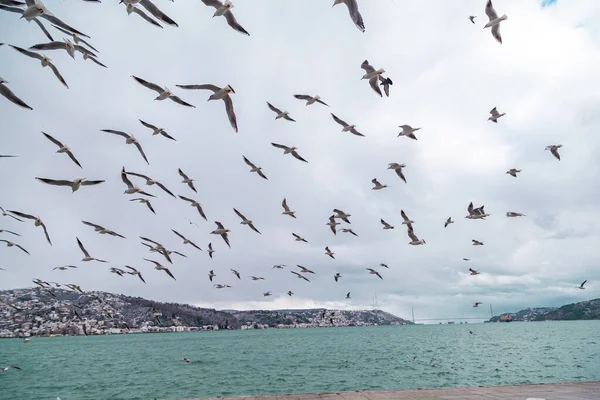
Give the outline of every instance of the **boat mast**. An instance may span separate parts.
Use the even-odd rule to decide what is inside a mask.
[[[414,310],[414,308],[411,308],[412,312],[412,316],[413,324],[415,323]]]
[[[490,303],[490,309],[491,317],[493,318],[494,315],[493,314],[492,306]]]

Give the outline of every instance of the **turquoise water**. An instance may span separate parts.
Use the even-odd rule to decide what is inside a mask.
[[[394,327],[368,327],[179,333],[85,337],[34,338],[28,344],[16,339],[0,339],[0,366],[13,364],[22,367],[23,371],[11,370],[0,374],[0,400],[54,400],[58,395],[63,400],[163,399],[241,395],[344,391],[363,389],[394,389],[600,380],[600,321],[572,322],[402,326]],[[179,361],[183,356],[192,359],[190,365]]]

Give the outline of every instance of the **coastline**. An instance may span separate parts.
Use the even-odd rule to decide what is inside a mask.
[[[223,397],[179,399],[175,398],[162,400],[304,400],[393,400],[442,400],[446,399],[461,400],[566,400],[598,400],[600,391],[600,381],[590,381],[588,382],[578,382],[539,384],[533,384],[505,386],[467,387],[428,389],[384,390],[379,391],[363,390],[348,392],[334,392],[320,393],[268,395]]]

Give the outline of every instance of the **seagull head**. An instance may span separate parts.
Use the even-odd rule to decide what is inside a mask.
[[[0,78],[0,84],[6,83],[10,83],[9,82],[5,80],[1,77]]]

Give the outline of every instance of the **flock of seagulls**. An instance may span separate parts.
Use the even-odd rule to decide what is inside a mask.
[[[78,52],[85,61],[89,59],[99,66],[107,68],[98,58],[99,51],[90,44],[91,38],[55,16],[38,0],[0,0],[0,11],[14,13],[29,22],[33,21],[51,42],[34,45],[26,49],[9,44],[5,46],[29,58],[38,60],[42,67],[49,67],[59,82],[69,89],[67,82],[51,59],[41,52],[52,51],[66,51],[74,60]],[[144,204],[153,215],[157,213],[150,201],[158,196],[150,191],[158,187],[161,195],[167,195],[189,204],[205,222],[209,220],[199,201],[170,189],[165,184],[139,172],[127,171],[124,166],[119,176],[125,186],[124,195],[133,196],[129,201]],[[238,134],[238,121],[234,109],[233,96],[236,92],[231,85],[218,86],[210,83],[174,85],[179,92],[203,90],[212,92],[206,101],[222,100],[228,120],[234,132]],[[173,256],[186,257],[183,253],[169,249],[158,241],[140,236],[141,244],[155,257],[142,259],[175,281],[172,270]],[[128,14],[136,14],[150,24],[162,28],[162,24],[178,27],[177,23],[164,13],[149,0],[121,0]],[[379,97],[389,97],[392,80],[384,76],[386,69],[373,67],[367,59],[359,65],[364,72],[362,78]],[[188,99],[184,100],[168,88],[131,74],[132,79],[140,85],[154,92],[156,101],[169,100],[184,107],[196,107]],[[231,1],[200,0],[207,6],[216,8],[213,17],[223,17],[229,26],[240,34],[251,35],[237,21],[232,12],[234,6]],[[42,229],[47,243],[52,245],[47,227],[39,216],[12,209],[6,210],[0,207],[4,220],[16,226],[29,220]],[[334,236],[339,232],[359,237],[351,227],[350,214],[335,208],[325,224]],[[35,177],[40,182],[47,185],[69,187],[73,194],[84,187],[101,185],[106,180],[81,178],[72,180]],[[506,15],[498,16],[490,0],[486,0],[485,12],[490,21],[483,28],[490,28],[494,39],[501,44],[500,24],[508,19]],[[401,209],[400,216],[411,246],[426,246],[426,240],[415,233],[416,222]],[[333,6],[345,3],[352,21],[361,32],[365,32],[365,25],[356,0],[334,0]],[[100,129],[104,133],[122,137],[126,144],[133,144],[146,164],[150,163],[140,143],[132,134],[116,129]],[[60,140],[42,131],[45,138],[57,147],[56,153],[66,154],[79,169],[85,169],[71,149]],[[30,111],[34,109],[9,89],[10,82],[0,78],[0,94],[7,100]],[[231,250],[230,235],[233,231],[217,220],[212,220],[216,228],[208,234],[217,236]],[[129,275],[137,276],[143,284],[147,283],[139,269],[126,265],[121,268],[110,266],[108,271],[122,277]],[[271,142],[273,147],[303,163],[308,163],[296,146]],[[93,246],[86,248],[80,239],[76,237],[77,245],[84,256],[80,261],[108,264],[113,262],[92,256]],[[315,105],[330,107],[318,94],[294,94],[293,97],[304,102],[306,106]],[[475,207],[471,201],[467,207],[466,219],[484,220],[491,215],[485,212],[483,205]],[[330,112],[333,120],[342,127],[341,131],[359,137],[366,137],[356,127]],[[318,273],[301,265],[297,265],[289,272],[299,279],[308,282]],[[260,235],[259,224],[234,207],[233,212],[240,218],[240,224]],[[153,136],[161,136],[172,141],[177,141],[163,128],[140,119],[140,124],[151,131]],[[275,114],[274,120],[296,121],[287,110],[283,110],[266,101],[267,108]],[[89,221],[81,221],[85,225],[91,227],[99,234],[125,239],[121,234]],[[193,251],[204,251],[197,242],[171,228],[172,233]],[[418,140],[416,133],[423,128],[402,124],[398,136]],[[198,194],[193,179],[179,167],[178,173],[189,193]],[[208,274],[209,281],[218,289],[233,288],[230,284],[218,282],[214,279],[224,275],[212,268]],[[268,180],[266,171],[242,154],[245,164],[262,179]],[[401,181],[407,184],[403,163],[391,162],[386,169],[394,171]],[[296,213],[284,197],[281,204],[283,216],[297,219]],[[49,292],[60,284],[35,278],[33,282]],[[43,22],[50,22],[52,28],[69,37],[56,42]],[[493,107],[488,120],[496,123],[507,114]],[[29,251],[17,243],[1,238],[8,248],[16,248],[29,255]],[[390,187],[374,177],[372,191],[380,191]],[[546,147],[557,160],[561,159],[558,151],[563,145],[555,144]],[[68,271],[79,267],[75,265],[54,266],[51,271]],[[330,277],[335,284],[343,280],[342,272],[334,271]],[[217,251],[211,241],[205,250],[212,260]],[[383,280],[383,275],[375,268],[365,268],[367,273]],[[296,232],[291,232],[292,239],[305,244],[310,242]],[[395,226],[380,218],[382,230],[395,230]],[[335,252],[327,245],[323,255],[335,260]],[[0,229],[0,235],[8,234],[17,237],[22,236],[14,230]],[[506,217],[525,217],[522,212],[508,211]],[[442,224],[445,229],[456,222],[449,216]],[[505,173],[517,178],[520,169],[512,168]],[[229,269],[232,275],[240,281],[243,275],[235,269]],[[472,239],[472,246],[484,246],[483,241]],[[64,285],[83,293],[77,284]],[[144,189],[134,183],[137,179],[146,183]],[[288,265],[278,264],[271,269],[285,269]],[[469,274],[473,276],[481,273],[469,267]],[[249,276],[254,281],[266,280],[260,276]],[[273,291],[263,292],[264,297],[273,296]],[[1,158],[14,158],[16,155],[0,155]],[[469,20],[474,24],[476,16],[469,16]],[[386,263],[380,263],[380,267],[390,269]],[[478,307],[482,302],[475,302],[472,307]],[[578,288],[584,289],[585,280]],[[141,100],[146,92],[140,91]],[[294,296],[291,290],[285,294]],[[350,299],[349,291],[345,298]]]

